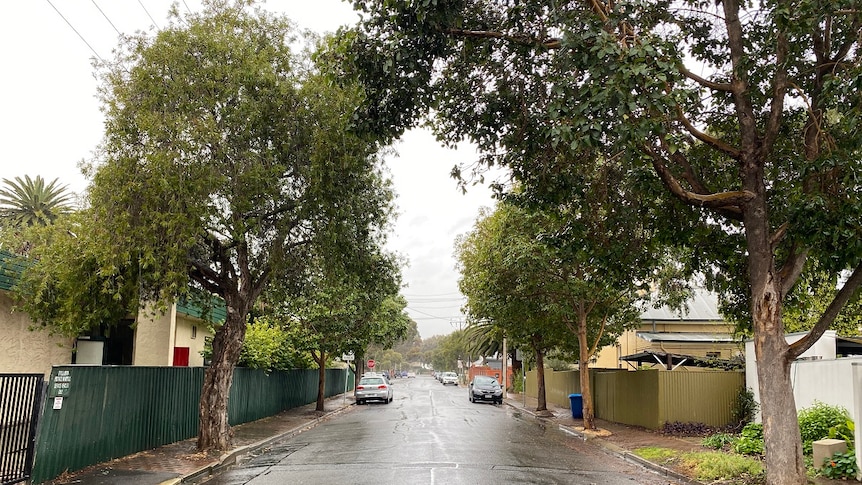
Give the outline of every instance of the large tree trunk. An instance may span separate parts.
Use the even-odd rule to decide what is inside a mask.
[[[755,349],[764,434],[765,457],[767,472],[767,485],[782,485],[786,484],[803,485],[807,483],[806,473],[796,410],[790,379],[790,361],[787,357],[787,344],[782,331],[779,335],[762,326],[766,321],[755,325],[762,328],[755,337]]]
[[[537,406],[536,411],[547,411],[546,391],[544,369],[544,352],[538,349],[535,351],[536,355],[536,360],[537,370],[536,374],[537,378]],[[524,391],[526,394],[526,389]]]
[[[758,160],[758,153],[743,154],[743,188],[757,196],[744,207],[743,214],[748,254],[748,274],[751,291],[751,311],[753,322],[755,353],[764,428],[765,462],[767,471],[766,478],[768,485],[806,485],[807,479],[802,453],[801,438],[790,378],[791,359],[782,320],[783,303],[782,281],[775,267],[762,167]]]
[[[237,311],[229,306],[226,321],[216,332],[212,344],[213,351],[211,364],[205,371],[199,407],[199,432],[196,446],[199,451],[222,451],[230,448],[231,432],[228,420],[228,402],[234,369],[239,359],[246,330],[247,312]]]
[[[595,430],[595,421],[593,403],[590,385],[589,372],[590,347],[587,338],[587,325],[586,314],[580,316],[578,324],[579,364],[579,379],[582,397],[583,426],[585,430]]]
[[[325,384],[326,370],[325,366],[326,360],[326,352],[321,350],[319,354],[314,353],[314,356],[319,368],[318,377],[318,388],[316,406],[316,411],[322,412],[325,411]]]

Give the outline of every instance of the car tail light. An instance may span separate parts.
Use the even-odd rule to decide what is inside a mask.
[[[364,390],[364,386],[360,386],[362,385],[358,386],[357,385],[356,390]]]
[[[387,389],[387,386],[385,385],[382,385],[378,386],[378,389]]]

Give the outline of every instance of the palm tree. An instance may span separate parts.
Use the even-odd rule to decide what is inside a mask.
[[[41,176],[36,176],[34,180],[25,175],[23,181],[19,176],[12,180],[3,178],[3,185],[0,189],[0,224],[7,226],[31,226],[35,224],[46,225],[53,222],[60,214],[67,212],[71,209],[70,204],[73,195],[67,189],[66,185],[60,186],[57,178],[47,184]]]

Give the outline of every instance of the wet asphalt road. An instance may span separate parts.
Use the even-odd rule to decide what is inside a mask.
[[[371,404],[358,406],[291,439],[276,443],[259,455],[205,482],[209,485],[354,484],[486,484],[495,483],[538,484],[667,485],[668,480],[557,429],[544,427],[541,421],[504,405],[469,403],[465,386],[444,386],[428,375],[415,378],[394,380],[394,401],[390,404]]]

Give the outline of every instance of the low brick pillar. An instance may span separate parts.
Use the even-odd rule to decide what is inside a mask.
[[[832,457],[836,453],[843,453],[847,451],[847,445],[844,440],[834,439],[824,439],[812,442],[813,458],[813,466],[818,469],[822,468],[825,460]]]

